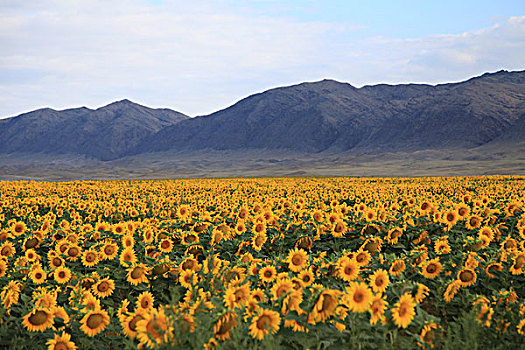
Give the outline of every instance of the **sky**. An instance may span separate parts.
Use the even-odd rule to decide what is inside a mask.
[[[349,83],[357,87],[381,83],[426,83],[433,84],[462,81],[487,72],[525,70],[525,0],[443,0],[439,1],[275,0],[123,0],[101,1],[97,0],[11,1],[0,0],[0,119],[45,107],[59,109],[82,107],[97,108],[125,98],[152,108],[170,108],[191,116],[204,115],[228,107],[244,97],[272,88],[328,78]]]

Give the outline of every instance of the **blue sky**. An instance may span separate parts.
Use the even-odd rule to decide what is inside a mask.
[[[238,0],[179,1],[175,0],[51,0],[14,2],[0,1],[0,119],[43,107],[59,109],[83,106],[94,108],[125,98],[153,107],[168,107],[192,116],[206,114],[226,107],[247,96],[273,87],[331,78],[358,86],[380,83],[437,83],[459,81],[487,72],[525,69],[525,1],[366,1],[306,0],[302,1]]]

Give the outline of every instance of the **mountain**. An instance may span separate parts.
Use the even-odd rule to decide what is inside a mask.
[[[333,174],[380,175],[403,175],[525,173],[525,71],[485,73],[463,82],[434,85],[421,84],[377,85],[356,88],[350,84],[327,80],[276,88],[244,98],[230,107],[209,115],[192,118],[168,109],[151,109],[124,99],[94,110],[83,107],[59,111],[45,108],[0,121],[0,178],[35,178],[50,179],[128,177],[217,176],[296,174],[329,175]]]
[[[122,100],[94,110],[84,107],[59,111],[48,108],[41,109],[10,118],[0,120],[0,153],[76,154],[103,160],[110,160],[123,156],[136,147],[142,139],[160,130],[164,127],[170,126],[189,118],[184,114],[167,109],[153,109],[145,107],[127,100]]]
[[[441,84],[435,86],[422,84],[376,85],[359,88],[332,80],[326,80],[273,89],[247,97],[230,107],[212,114],[189,119],[165,128],[145,138],[138,145],[132,153],[154,152],[174,150],[248,150],[252,149],[285,150],[310,153],[323,152],[353,152],[376,153],[388,151],[413,151],[433,149],[466,149],[486,144],[508,134],[517,140],[525,140],[525,71],[512,72],[501,71],[490,73],[458,83]],[[515,125],[522,125],[520,131],[516,131]]]

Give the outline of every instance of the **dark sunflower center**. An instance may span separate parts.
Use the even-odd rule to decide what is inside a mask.
[[[223,335],[228,333],[235,325],[233,317],[229,316],[223,316],[222,320],[221,321],[220,320],[221,324],[217,333],[219,335]]]
[[[362,292],[359,291],[355,293],[353,298],[356,303],[360,303],[364,298],[364,294],[363,296]]]
[[[104,249],[104,253],[107,255],[111,255],[114,254],[115,250],[113,246],[106,246]]]
[[[472,281],[474,276],[471,271],[462,271],[459,276],[461,281],[464,282],[468,282]]]
[[[68,250],[68,255],[72,257],[77,256],[79,253],[79,249],[75,247],[73,247]]]
[[[39,310],[37,311],[29,317],[28,321],[33,325],[36,326],[42,325],[43,324],[48,320],[49,314],[44,311]]]
[[[67,350],[69,349],[66,343],[65,343],[61,341],[62,342],[57,342],[54,347],[54,350]]]
[[[32,238],[30,239],[26,242],[25,246],[27,249],[35,247],[38,243],[38,239],[36,238]]]
[[[136,331],[137,323],[145,318],[140,315],[135,315],[137,316],[134,316],[132,320],[131,320],[129,324],[129,328],[134,332]]]
[[[434,264],[429,264],[426,269],[428,273],[432,273],[431,274],[436,272],[437,268],[438,267]]]
[[[325,294],[323,300],[322,306],[322,310],[320,311],[325,311],[329,310],[334,303],[334,300],[332,296],[328,294]]]
[[[261,315],[257,321],[257,328],[263,330],[268,329],[271,323],[271,318],[267,315]]]
[[[135,267],[132,272],[131,275],[132,278],[137,279],[143,276],[144,272],[143,268],[141,267]]]
[[[89,316],[86,323],[89,328],[91,329],[95,329],[101,325],[103,321],[103,319],[102,315],[98,314],[93,314]]]
[[[244,294],[241,290],[237,290],[234,294],[236,299],[235,298],[236,302],[238,302],[244,299]]]
[[[294,255],[292,259],[293,266],[294,265],[301,265],[303,261],[302,257],[299,255]]]
[[[408,312],[407,308],[404,304],[400,306],[399,311],[399,317],[401,317],[401,318],[405,316]]]
[[[103,293],[109,290],[110,288],[110,284],[106,281],[104,281],[100,283],[97,288],[98,291]]]
[[[351,266],[347,266],[344,271],[346,275],[350,275],[353,274],[354,270],[355,269]]]

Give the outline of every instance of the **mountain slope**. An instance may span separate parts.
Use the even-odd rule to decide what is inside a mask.
[[[203,150],[282,149],[303,152],[335,152],[358,151],[362,152],[411,151],[427,149],[472,148],[489,142],[507,133],[524,114],[523,104],[525,100],[525,71],[515,72],[500,71],[483,75],[460,83],[444,84],[434,86],[421,84],[379,85],[356,88],[348,84],[327,80],[274,89],[247,97],[230,107],[207,116],[196,117],[165,128],[143,140],[132,153],[153,152],[171,150]],[[520,133],[516,138],[525,137]]]
[[[49,108],[41,109],[11,118],[0,120],[0,153],[15,153],[77,154],[104,160],[108,160],[118,158],[137,146],[142,139],[160,130],[164,127],[172,125],[189,118],[183,114],[167,109],[153,109],[145,107],[127,100],[122,100],[94,110],[85,107],[58,111]]]

